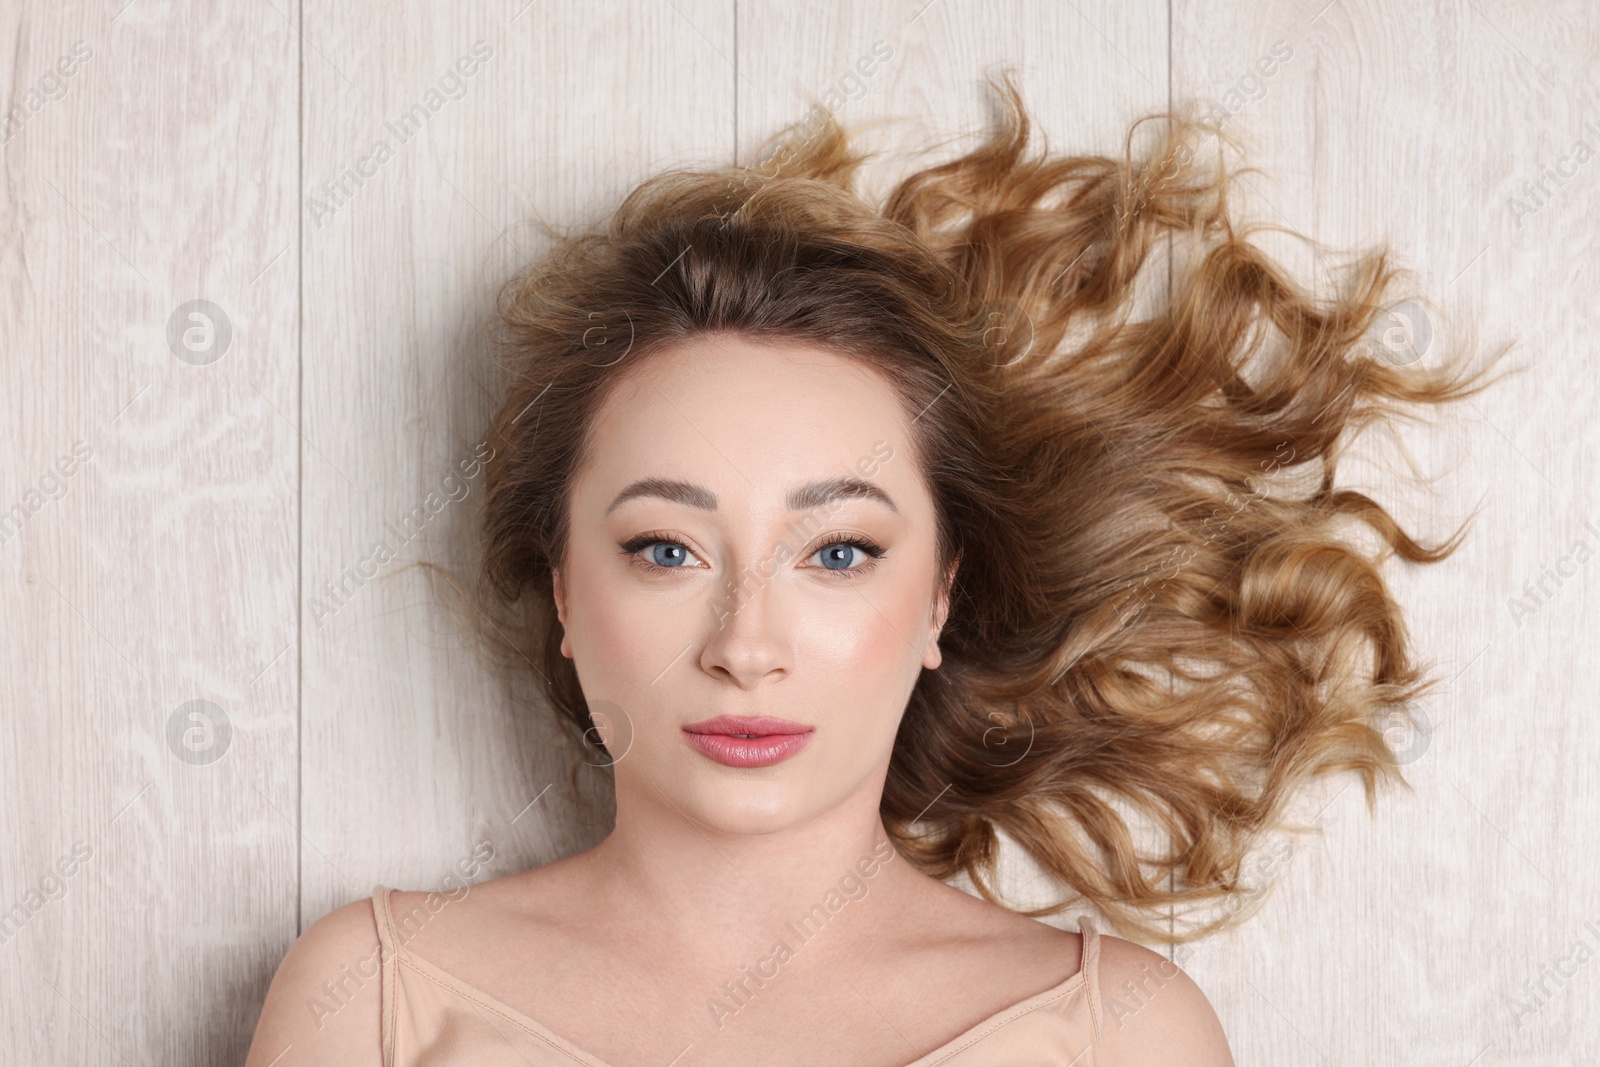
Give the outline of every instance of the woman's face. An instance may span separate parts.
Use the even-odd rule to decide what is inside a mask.
[[[907,419],[894,388],[865,364],[800,343],[758,343],[725,335],[693,339],[632,366],[597,414],[591,446],[572,487],[567,559],[555,578],[563,642],[615,765],[619,802],[669,803],[698,823],[734,833],[763,833],[798,824],[852,797],[876,809],[899,721],[921,670],[940,665],[937,637],[949,602],[936,560],[934,503],[914,462]],[[696,733],[717,716],[765,716],[793,723],[803,734],[742,741]],[[767,733],[767,724],[730,733]]]

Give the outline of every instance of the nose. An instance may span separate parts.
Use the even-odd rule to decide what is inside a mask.
[[[742,689],[751,690],[764,682],[786,676],[792,667],[792,612],[785,602],[780,582],[764,578],[757,569],[747,574],[732,578],[715,594],[710,608],[700,660],[702,670],[732,681]]]

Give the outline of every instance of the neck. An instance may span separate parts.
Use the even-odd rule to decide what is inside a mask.
[[[590,897],[606,916],[632,916],[649,926],[653,938],[666,933],[691,951],[718,954],[770,948],[778,939],[795,948],[844,920],[859,933],[894,911],[929,880],[892,849],[877,809],[883,782],[867,781],[856,793],[804,822],[770,833],[740,834],[694,821],[649,785],[618,779],[616,828],[602,843],[580,856]]]

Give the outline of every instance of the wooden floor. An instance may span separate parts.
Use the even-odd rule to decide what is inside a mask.
[[[274,967],[301,929],[377,884],[433,888],[464,860],[478,880],[547,861],[599,840],[611,815],[599,772],[566,773],[573,751],[474,659],[467,636],[413,560],[452,561],[470,530],[482,478],[461,477],[488,412],[483,335],[497,283],[544,247],[532,221],[597,218],[639,179],[666,166],[733,162],[830,93],[846,125],[889,119],[867,135],[890,156],[947,135],[977,135],[995,115],[982,76],[1009,62],[1054,149],[1114,152],[1138,115],[1191,99],[1213,102],[1263,170],[1245,183],[1264,216],[1340,247],[1388,241],[1452,322],[1475,323],[1484,350],[1514,341],[1522,373],[1407,441],[1440,490],[1412,511],[1423,532],[1440,533],[1482,507],[1466,546],[1444,567],[1392,571],[1443,685],[1406,768],[1416,792],[1389,797],[1369,819],[1358,787],[1336,782],[1311,808],[1325,833],[1280,845],[1257,870],[1275,888],[1252,923],[1177,951],[1218,1009],[1240,1064],[1570,1065],[1600,1058],[1600,592],[1600,313],[1600,16],[1593,3],[1122,0],[789,4],[763,0],[175,3],[150,0],[87,6],[20,0],[1,11],[0,220],[0,1063],[109,1065],[240,1063]],[[1389,494],[1395,475],[1374,463],[1365,486]],[[374,560],[379,540],[404,542],[398,561]]]

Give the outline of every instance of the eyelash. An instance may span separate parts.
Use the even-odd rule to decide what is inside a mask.
[[[866,562],[848,569],[820,568],[839,580],[853,580],[874,569],[878,561],[885,556],[887,550],[867,538],[857,535],[838,533],[827,536],[806,554],[807,559],[823,549],[839,544],[849,545],[862,551],[868,558]],[[637,558],[637,553],[643,549],[659,543],[675,544],[688,549],[682,542],[659,530],[635,536],[620,547],[624,555],[630,557],[632,563],[650,573],[670,572],[684,569],[679,567],[663,567],[648,560]]]

